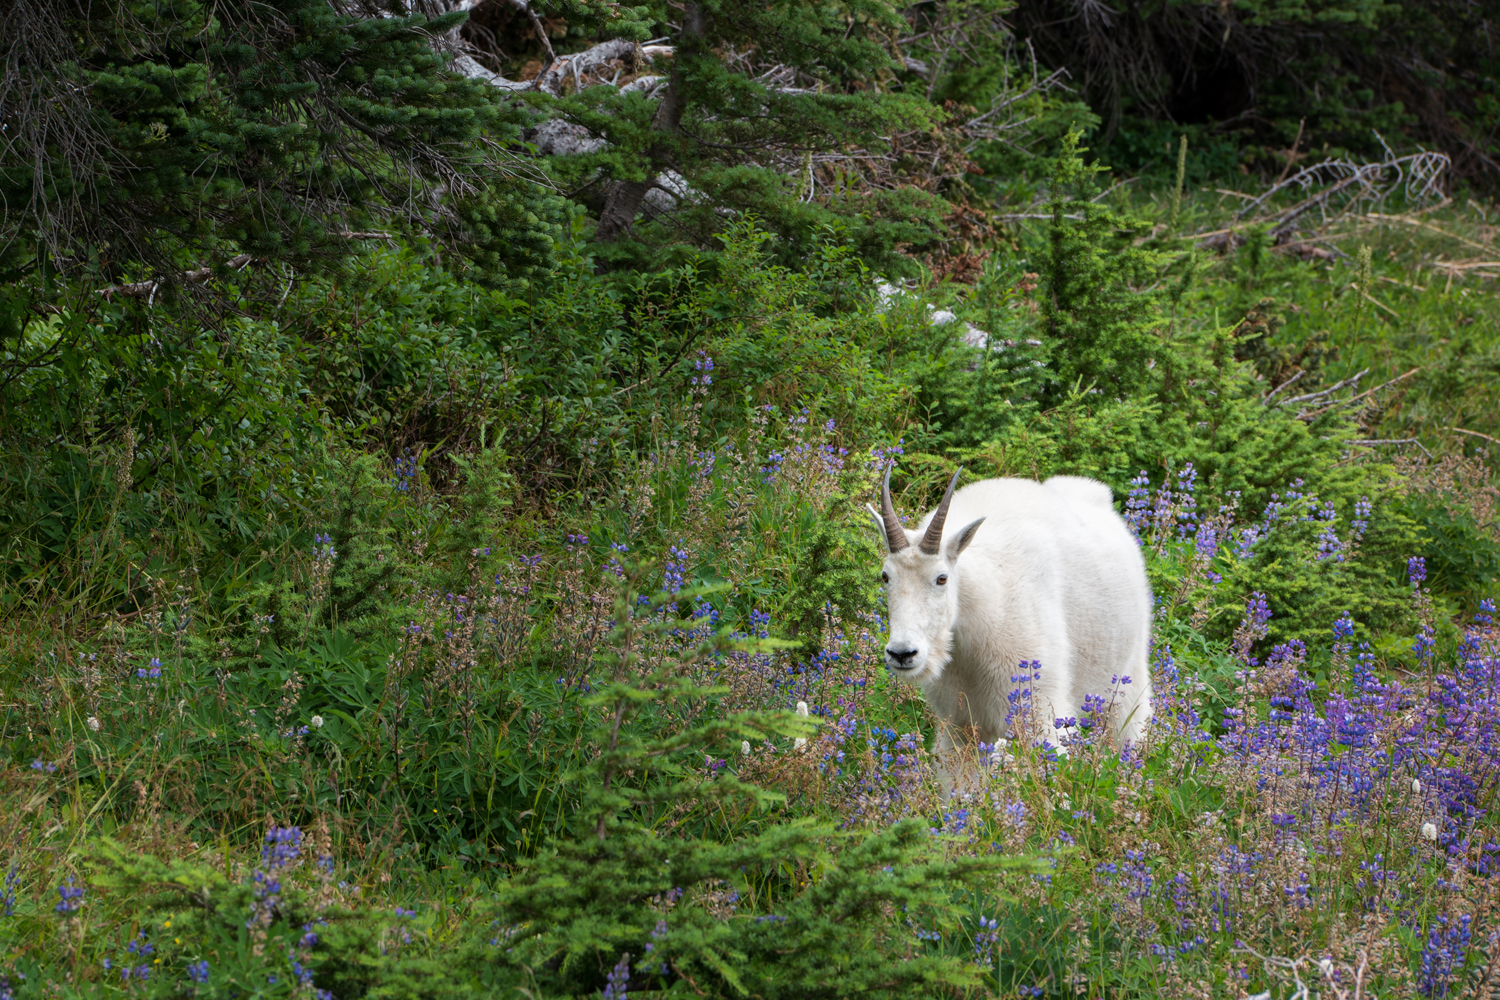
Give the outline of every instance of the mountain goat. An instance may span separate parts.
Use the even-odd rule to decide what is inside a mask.
[[[905,530],[893,510],[886,470],[879,513],[867,506],[890,551],[881,572],[888,596],[890,634],[884,660],[892,673],[921,687],[930,705],[944,722],[939,748],[948,750],[955,730],[970,730],[988,744],[1012,737],[1009,693],[1029,684],[1032,719],[1051,734],[1055,720],[1082,716],[1088,694],[1110,706],[1116,740],[1138,741],[1152,713],[1148,655],[1152,599],[1140,548],[1114,508],[1108,487],[1087,478],[1058,476],[1044,482],[1007,478],[978,481],[955,493],[956,472],[936,510],[913,531]],[[1021,664],[1040,662],[1036,673]],[[944,531],[949,519],[962,527]]]

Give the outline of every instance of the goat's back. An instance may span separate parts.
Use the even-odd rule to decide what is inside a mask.
[[[1150,697],[1146,663],[1151,611],[1150,589],[1140,548],[1113,506],[1110,488],[1094,480],[1068,476],[1046,480],[994,479],[976,482],[955,493],[945,525],[951,533],[979,517],[987,518],[960,559],[961,587],[979,599],[963,602],[965,615],[987,620],[965,622],[960,629],[971,635],[993,629],[1009,637],[1002,645],[1009,655],[1043,659],[1043,668],[1068,674],[1059,695],[1071,701],[1067,715],[1090,693],[1107,696],[1117,676],[1132,676],[1130,695]],[[989,664],[1007,676],[1016,662]],[[960,669],[984,669],[975,662]],[[1131,739],[1139,726],[1129,725]]]

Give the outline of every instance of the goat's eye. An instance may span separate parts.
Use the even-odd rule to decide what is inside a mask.
[[[936,579],[936,584],[940,586],[945,585],[948,580],[948,574],[939,574]]]
[[[881,576],[882,582],[888,584],[889,582],[889,576],[887,572],[882,572]]]

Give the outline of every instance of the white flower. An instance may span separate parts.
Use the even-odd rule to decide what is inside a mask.
[[[310,723],[313,728],[320,728],[323,726],[324,722],[323,718],[319,715],[315,715],[310,719]]]
[[[1422,783],[1419,779],[1414,778],[1411,783],[1412,791],[1417,794],[1421,794],[1422,790]]]
[[[742,741],[741,746],[741,755],[748,756],[752,753],[749,741]]]
[[[89,716],[87,719],[87,726],[92,731],[97,732],[101,729],[101,724],[98,718],[94,716]]]
[[[1332,977],[1334,970],[1334,963],[1331,958],[1325,957],[1318,960],[1317,964],[1320,971],[1325,977]]]
[[[808,707],[806,701],[797,701],[795,714],[804,718],[808,717],[809,713]],[[793,744],[793,748],[795,752],[804,752],[808,741],[803,737],[795,737]]]
[[[1438,837],[1438,831],[1436,825],[1431,822],[1425,822],[1421,828],[1421,837],[1429,841],[1436,841]]]

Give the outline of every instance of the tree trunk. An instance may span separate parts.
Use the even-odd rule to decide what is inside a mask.
[[[628,231],[638,214],[645,195],[656,181],[656,175],[669,165],[670,142],[657,140],[648,147],[649,175],[644,181],[622,181],[617,183],[608,195],[595,235],[598,241],[612,242]],[[685,6],[682,32],[677,44],[668,88],[653,122],[653,130],[664,137],[677,135],[686,103],[684,62],[696,54],[699,44],[706,33],[706,19],[700,3],[690,3]]]

